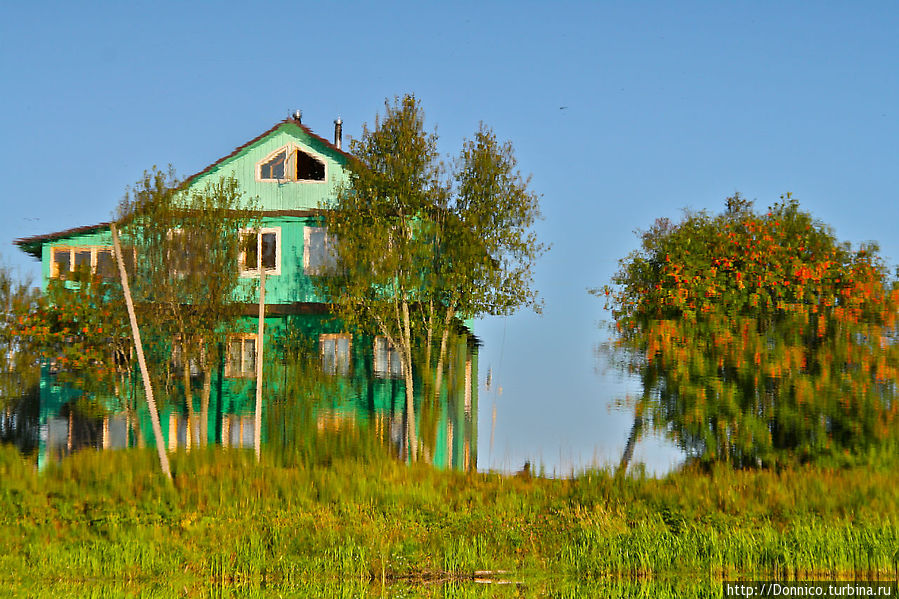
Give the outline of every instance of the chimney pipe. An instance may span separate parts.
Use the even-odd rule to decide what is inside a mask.
[[[342,121],[339,116],[334,122],[335,127],[334,132],[334,143],[337,149],[341,149],[342,141]]]

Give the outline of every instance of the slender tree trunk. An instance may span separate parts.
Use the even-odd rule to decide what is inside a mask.
[[[203,359],[203,369],[204,381],[201,398],[200,429],[200,444],[205,447],[208,443],[209,404],[210,402],[212,374],[212,367],[209,360]]]
[[[161,467],[163,473],[170,482],[172,478],[168,458],[165,452],[164,442],[158,413],[144,354],[139,330],[134,309],[118,235],[116,226],[113,222],[110,227],[121,280],[137,355],[143,381],[154,434],[154,438]]]
[[[123,378],[122,386],[130,389],[126,403],[126,409],[131,425],[137,447],[144,448],[146,445],[136,408],[137,402],[136,383],[133,365],[131,365],[128,370],[131,374],[127,376],[127,381]]]
[[[196,422],[196,417],[193,404],[193,396],[189,361],[187,358],[187,349],[182,337],[182,346],[181,351],[183,384],[188,417],[188,428],[189,436],[187,440],[187,444],[188,448],[196,444],[195,426]]]
[[[431,359],[434,316],[435,312],[434,307],[433,300],[428,301],[429,309],[428,322],[426,334],[425,361],[425,372],[430,374]]]
[[[408,303],[405,299],[402,301],[403,319],[403,327],[402,331],[404,339],[402,345],[406,394],[407,430],[407,435],[412,461],[417,461],[417,451],[418,445],[417,440],[414,398],[413,375],[411,353],[411,330]]]
[[[442,382],[443,368],[450,326],[455,313],[453,307],[448,307],[442,333],[436,375],[434,390],[434,399],[439,401]]]
[[[641,434],[643,426],[642,407],[638,405],[635,411],[634,421],[632,427],[631,432],[626,443],[624,451],[616,473],[617,476],[624,476],[631,460],[633,456],[635,445]]]
[[[255,453],[257,462],[261,460],[261,438],[263,371],[264,329],[265,303],[265,272],[262,262],[262,254],[261,249],[257,252],[259,257],[260,287],[257,344],[256,369],[256,398],[254,428],[254,437]]]

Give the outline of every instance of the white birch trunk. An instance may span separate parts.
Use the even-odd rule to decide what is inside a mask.
[[[414,389],[412,364],[411,355],[411,329],[408,304],[404,299],[402,306],[403,310],[403,327],[402,332],[404,339],[402,344],[406,393],[407,431],[407,437],[411,455],[412,461],[417,461],[417,439],[414,400]]]
[[[264,333],[265,298],[265,272],[262,262],[262,253],[260,248],[257,252],[260,277],[259,313],[258,322],[256,366],[256,398],[254,428],[254,443],[257,462],[261,460],[261,433],[262,411],[263,367]]]
[[[159,417],[144,354],[139,330],[124,264],[124,259],[121,249],[116,226],[113,222],[110,227],[114,245],[114,249],[124,294],[137,355],[146,394],[157,451],[163,473],[170,482],[172,478],[168,459],[165,449]]]

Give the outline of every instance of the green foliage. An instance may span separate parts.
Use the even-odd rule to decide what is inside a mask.
[[[540,312],[540,303],[532,280],[534,263],[546,249],[538,240],[532,228],[540,216],[539,197],[529,189],[529,178],[523,178],[517,169],[517,162],[511,142],[499,142],[493,132],[482,124],[472,140],[465,141],[457,161],[454,176],[454,191],[444,225],[444,239],[436,242],[434,271],[439,274],[438,291],[441,305],[453,305],[456,313],[472,316],[509,314],[522,307],[531,307]]]
[[[110,281],[92,273],[88,265],[83,265],[65,279],[55,278],[49,281],[45,295],[36,297],[27,311],[19,316],[17,334],[21,343],[32,350],[61,382],[77,384],[87,401],[102,396],[126,396],[125,390],[130,389],[130,378],[132,371],[131,350],[133,346],[120,286],[117,281]]]
[[[32,580],[74,584],[151,584],[172,578],[191,588],[213,583],[227,589],[265,587],[289,592],[313,584],[335,584],[352,580],[374,585],[404,581],[470,580],[477,570],[507,570],[506,579],[531,581],[546,576],[582,584],[598,581],[627,586],[635,577],[667,581],[690,579],[712,585],[727,578],[893,577],[897,565],[899,490],[895,484],[896,455],[887,463],[834,469],[805,467],[781,471],[684,471],[662,479],[616,478],[604,471],[590,471],[570,480],[437,471],[420,465],[407,466],[388,457],[338,457],[324,465],[314,460],[285,468],[268,454],[258,466],[251,451],[215,449],[173,455],[174,491],[157,475],[152,451],[83,452],[39,474],[12,448],[0,454],[0,568],[9,573],[3,584]]]
[[[368,329],[373,322],[407,358],[411,345],[405,337],[401,309],[421,299],[431,254],[428,236],[422,232],[431,224],[424,218],[434,207],[444,203],[447,191],[441,181],[435,135],[424,131],[424,116],[415,98],[408,96],[392,105],[387,104],[385,119],[376,118],[374,131],[364,126],[362,138],[351,142],[350,149],[354,158],[347,166],[349,182],[334,204],[326,205],[326,223],[330,233],[336,240],[336,267],[321,279],[342,320],[349,325]]]
[[[6,408],[27,390],[38,384],[37,356],[31,338],[23,336],[26,321],[37,308],[40,295],[38,289],[31,286],[29,281],[18,280],[11,269],[0,263],[0,409]]]
[[[601,290],[617,324],[611,353],[621,366],[640,377],[644,391],[637,403],[638,416],[646,411],[657,428],[667,430],[687,452],[706,461],[726,461],[738,466],[772,465],[787,461],[817,459],[846,452],[861,452],[897,437],[899,345],[896,329],[899,293],[873,243],[855,249],[838,241],[830,229],[816,221],[789,196],[760,215],[740,195],[728,199],[727,210],[720,215],[688,214],[679,224],[660,219],[642,237],[641,247],[622,261],[611,286]]]
[[[423,110],[414,96],[408,95],[385,104],[385,116],[376,118],[374,129],[363,128],[363,136],[349,146],[354,158],[347,166],[348,182],[334,203],[322,206],[335,249],[335,268],[320,280],[343,323],[385,337],[402,357],[410,413],[413,389],[413,350],[423,347],[425,374],[430,375],[432,348],[440,339],[434,393],[438,396],[449,334],[459,326],[459,317],[468,318],[491,314],[507,314],[527,305],[540,310],[536,292],[532,287],[532,267],[544,249],[531,229],[539,214],[538,197],[528,189],[528,180],[521,177],[511,144],[498,142],[494,134],[483,124],[472,140],[466,141],[449,177],[438,157],[436,134],[425,131]]]
[[[155,366],[156,388],[172,386],[171,369],[181,375],[184,396],[191,422],[195,422],[191,385],[192,369],[203,373],[202,412],[207,412],[213,369],[221,358],[229,328],[242,312],[238,263],[241,249],[241,229],[258,226],[259,218],[251,202],[246,202],[235,178],[225,178],[207,183],[204,187],[188,187],[178,181],[171,169],[167,172],[154,169],[146,172],[124,198],[119,208],[119,220],[124,223],[123,234],[126,254],[133,252],[135,260],[131,286],[148,352]],[[200,427],[199,434],[192,437],[204,441],[205,427]]]
[[[165,172],[154,169],[150,171],[132,188],[120,207],[120,218],[125,222],[124,237],[136,255],[133,292],[147,323],[160,331],[158,338],[168,340],[180,337],[185,359],[196,358],[213,351],[221,339],[222,325],[240,313],[238,289],[241,280],[237,266],[240,253],[240,229],[253,225],[255,216],[244,200],[237,181],[232,178],[211,182],[201,189],[184,189],[172,171]]]

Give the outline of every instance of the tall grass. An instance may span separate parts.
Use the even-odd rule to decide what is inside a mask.
[[[587,472],[571,480],[440,471],[421,465],[408,466],[376,453],[361,459],[344,456],[343,446],[333,460],[293,463],[268,454],[258,466],[251,451],[214,448],[173,454],[174,487],[169,487],[158,474],[152,451],[83,451],[39,473],[13,449],[0,449],[0,571],[13,574],[2,584],[23,585],[42,580],[68,585],[141,584],[186,579],[207,588],[305,588],[317,585],[362,589],[355,597],[404,581],[441,581],[445,596],[474,596],[445,585],[472,579],[478,571],[510,571],[513,578],[575,581],[571,584],[606,585],[615,580],[651,579],[658,585],[671,578],[715,581],[723,578],[896,577],[899,560],[899,477],[888,467],[806,468],[782,472],[684,471],[662,479],[618,479],[603,471]]]

